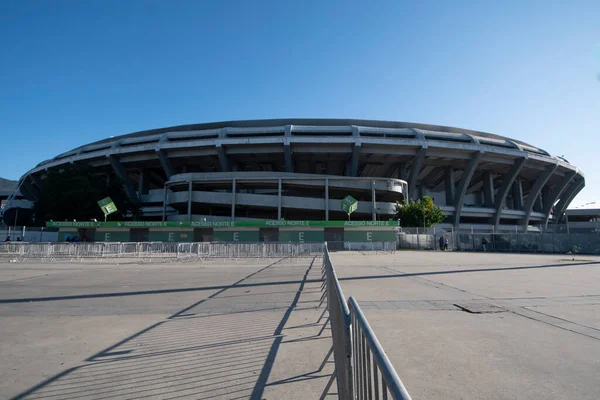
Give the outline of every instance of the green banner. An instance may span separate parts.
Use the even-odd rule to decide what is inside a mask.
[[[99,206],[102,210],[105,216],[109,215],[117,211],[117,207],[116,206],[110,197],[107,197],[97,202]]]
[[[159,228],[187,227],[198,228],[204,227],[209,228],[261,227],[397,227],[398,221],[302,221],[280,220],[266,220],[264,221],[196,221],[188,222],[168,221],[164,222],[160,221],[119,221],[97,222],[50,221],[46,222],[46,226],[57,228],[65,227],[88,228]]]

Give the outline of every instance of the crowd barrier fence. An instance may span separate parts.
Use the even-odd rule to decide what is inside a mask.
[[[322,270],[324,294],[327,298],[327,303],[332,334],[332,341],[335,369],[338,391],[338,398],[345,400],[381,399],[410,400],[411,398],[399,377],[363,313],[357,301],[351,296],[347,302],[341,287],[326,243],[323,249],[323,265]]]

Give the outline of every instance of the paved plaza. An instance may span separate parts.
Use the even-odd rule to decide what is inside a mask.
[[[331,339],[320,291],[320,258],[297,259],[217,260],[194,263],[141,264],[0,262],[0,398],[47,399],[189,399],[306,399],[335,398],[335,382],[329,389],[333,368],[329,354]],[[346,296],[355,296],[398,372],[414,399],[518,399],[561,398],[597,399],[600,392],[600,268],[600,257],[586,257],[468,253],[416,252],[378,253],[336,252],[331,255]]]
[[[532,255],[443,252],[397,252],[390,255],[334,253],[332,257],[345,295],[356,298],[413,399],[600,399],[600,278],[600,258],[553,255]]]
[[[233,261],[229,260],[189,264],[91,264],[60,263],[42,264],[0,263],[0,359],[0,398],[49,399],[232,399],[236,398],[273,399],[320,398],[325,393],[333,371],[332,359],[328,356],[331,340],[320,292],[321,258],[307,258],[294,261],[282,259]]]

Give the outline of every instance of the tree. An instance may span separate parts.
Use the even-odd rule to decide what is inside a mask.
[[[88,221],[93,218],[104,220],[104,214],[96,202],[108,196],[113,200],[118,209],[117,213],[113,214],[113,218],[124,219],[127,214],[131,213],[136,214],[138,210],[137,206],[129,201],[125,193],[122,182],[118,179],[112,179],[108,181],[103,177],[94,175],[89,167],[72,164],[49,170],[43,184],[39,198],[34,205],[34,211],[36,222],[43,223],[49,220],[69,220]]]
[[[423,198],[415,201],[410,201],[406,203],[400,202],[396,202],[396,212],[395,217],[400,220],[401,225],[404,227],[431,227],[443,221],[445,218],[443,211],[439,206],[435,205],[430,196],[424,196]]]

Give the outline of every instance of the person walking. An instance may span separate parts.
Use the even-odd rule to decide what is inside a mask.
[[[486,238],[484,236],[482,239],[482,247],[484,252],[487,252],[487,243],[488,243]]]
[[[440,236],[439,241],[439,247],[441,251],[444,251],[444,237],[442,236]]]
[[[444,251],[448,250],[448,244],[449,242],[447,237],[444,237]]]

